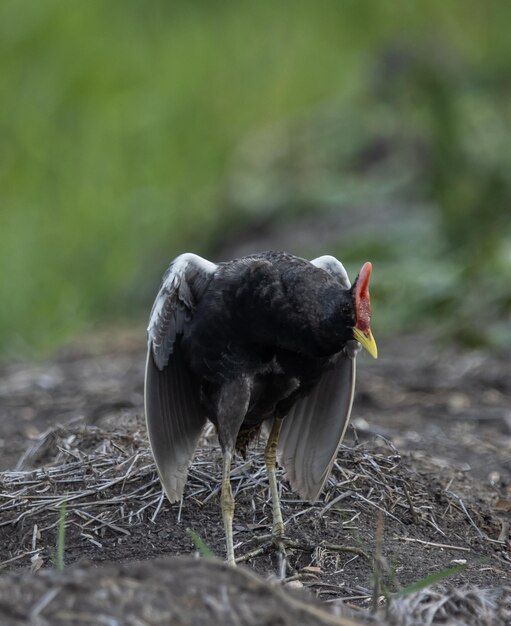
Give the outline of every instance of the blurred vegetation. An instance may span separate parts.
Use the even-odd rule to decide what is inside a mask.
[[[252,214],[253,224],[262,219],[316,212],[319,220],[327,218],[334,232],[327,235],[327,248],[344,261],[353,277],[364,259],[375,261],[375,275],[371,289],[377,310],[373,328],[392,333],[428,328],[439,337],[468,346],[495,347],[511,345],[511,149],[509,143],[511,123],[511,84],[507,65],[493,67],[491,74],[470,71],[452,48],[422,48],[416,45],[389,46],[375,57],[364,88],[346,102],[333,101],[311,110],[308,114],[256,136],[242,153],[233,200],[240,214]],[[318,253],[319,248],[313,240],[303,254],[308,257]]]
[[[337,254],[354,267],[367,258],[378,262],[373,291],[381,330],[392,332],[429,323],[466,342],[492,344],[510,340],[510,122],[511,4],[498,1],[329,1],[281,3],[268,2],[121,0],[77,2],[73,0],[4,0],[0,5],[0,254],[3,277],[0,283],[0,349],[6,357],[48,350],[94,324],[124,321],[146,315],[158,281],[169,260],[186,249],[213,256],[218,243],[236,224],[286,218],[305,212],[347,214],[358,207],[367,217],[367,227],[339,240]],[[261,129],[269,141],[245,140]],[[293,250],[305,254],[327,252],[318,240],[318,250]],[[248,159],[245,149],[256,146]]]

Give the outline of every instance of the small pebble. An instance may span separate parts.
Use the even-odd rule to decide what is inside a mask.
[[[291,580],[293,581],[286,582],[284,586],[287,588],[292,589],[300,589],[304,587],[303,583],[299,580]]]

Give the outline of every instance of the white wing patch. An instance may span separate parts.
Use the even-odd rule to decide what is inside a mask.
[[[212,275],[217,269],[217,265],[197,255],[190,253],[186,253],[177,257],[170,265],[163,278],[162,283],[152,308],[147,331],[149,346],[153,348],[156,363],[160,369],[165,366],[168,357],[172,352],[176,336],[183,333],[184,326],[195,305],[196,295],[202,291],[204,285],[208,283]]]
[[[213,274],[219,266],[199,256],[192,253],[184,253],[177,257],[170,265],[163,278],[162,284],[156,298],[151,311],[149,323],[147,330],[150,338],[161,317],[168,296],[180,290],[187,291],[180,286],[186,283],[186,274],[188,269],[193,266],[200,272],[207,274]]]
[[[341,284],[343,288],[348,289],[351,287],[351,282],[345,269],[341,262],[331,255],[325,255],[312,260],[310,263],[324,270],[336,278]]]

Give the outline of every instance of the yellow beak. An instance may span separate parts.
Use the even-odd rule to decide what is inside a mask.
[[[373,358],[378,359],[378,352],[376,344],[374,339],[370,330],[367,331],[367,334],[363,332],[357,328],[354,328],[353,333],[355,338],[368,352]]]

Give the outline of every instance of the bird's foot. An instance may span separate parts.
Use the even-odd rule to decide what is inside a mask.
[[[286,544],[288,543],[288,539],[284,536],[283,532],[276,533],[275,530],[272,534],[272,543],[276,551],[278,559],[278,576],[280,580],[284,580],[286,578],[288,567],[288,558],[286,548]]]
[[[286,576],[289,567],[288,554],[288,549],[301,549],[303,546],[290,538],[285,536],[283,532],[274,531],[270,534],[262,535],[254,539],[258,546],[236,558],[236,563],[240,563],[249,561],[261,555],[273,552],[276,553],[278,560],[278,572],[279,578],[283,580]]]
[[[275,551],[279,558],[279,574],[281,579],[285,578],[286,571],[288,568],[288,550],[297,550],[305,552],[313,552],[317,547],[321,547],[331,551],[340,553],[344,552],[353,554],[364,558],[371,562],[371,556],[361,548],[356,546],[340,545],[325,541],[315,545],[296,541],[282,534],[271,533],[254,538],[258,546],[236,558],[236,563],[240,563],[249,561],[263,554]]]

